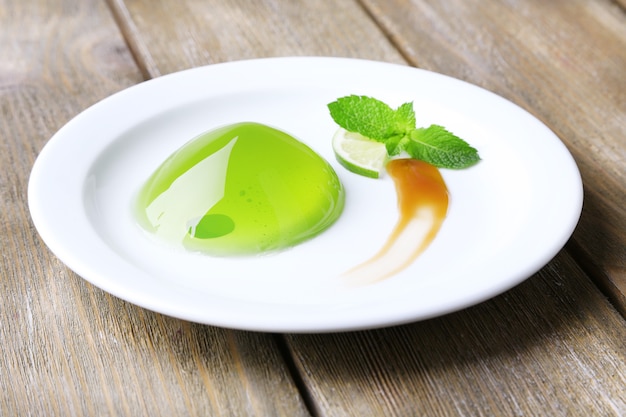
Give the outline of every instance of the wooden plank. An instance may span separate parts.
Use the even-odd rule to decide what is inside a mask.
[[[328,335],[287,335],[285,339],[316,414],[333,416],[350,415],[480,415],[551,413],[557,415],[576,414],[582,409],[614,415],[625,409],[620,394],[624,379],[624,323],[567,254],[563,254],[530,281],[498,298],[469,310],[438,319],[384,330]],[[154,2],[149,5],[138,0],[128,0],[124,4],[134,30],[130,31],[145,48],[160,74],[209,63],[268,56],[301,55],[353,56],[402,63],[402,57],[371,23],[367,14],[349,2],[220,2]],[[424,66],[444,72],[450,64],[468,79],[486,86],[499,73],[476,57],[476,62],[454,61],[455,42],[447,42],[441,29],[441,42],[429,44],[428,38],[414,45],[410,33],[422,33],[418,26],[393,32],[397,13],[406,14],[405,22],[416,12],[409,3],[399,2],[390,5],[368,3],[369,12],[381,22],[389,38],[399,46],[402,53],[413,58],[417,50],[429,58]],[[457,26],[465,24],[462,4],[457,15],[454,8],[446,10]],[[167,21],[166,15],[175,15],[178,23],[162,27],[152,23]],[[433,13],[421,17],[427,22]],[[482,22],[471,26],[475,31]]]
[[[350,1],[254,1],[240,0],[218,1],[188,0],[181,2],[162,0],[148,2],[140,0],[109,0],[117,15],[127,22],[122,25],[129,28],[126,32],[134,38],[129,42],[147,46],[139,48],[144,51],[146,61],[158,62],[158,69],[151,70],[155,74],[164,74],[192,67],[221,62],[275,56],[292,56],[313,55],[355,57],[401,63],[406,63],[361,7]]]
[[[624,324],[598,293],[565,252],[537,276],[513,291],[468,311],[417,324],[378,331],[314,336],[288,336],[286,340],[319,415],[403,415],[420,414],[408,405],[420,403],[425,414],[440,415],[462,411],[478,415],[506,411],[548,410],[557,416],[591,410],[584,414],[616,415],[625,409],[618,389],[624,385]],[[32,231],[27,225],[23,195],[10,200],[18,207],[0,216],[2,227],[12,231],[5,239],[11,247],[0,266],[12,279],[5,301],[17,306],[12,310],[21,312],[18,323],[23,345],[11,345],[11,354],[0,360],[1,368],[17,372],[16,386],[32,381],[27,392],[11,389],[1,405],[11,405],[6,414],[14,414],[20,401],[42,392],[53,399],[37,399],[40,414],[55,415],[88,414],[105,409],[101,414],[165,414],[204,413],[246,405],[230,414],[242,414],[273,401],[248,403],[237,390],[231,403],[227,398],[228,372],[238,369],[231,357],[244,356],[249,378],[246,393],[259,400],[265,393],[275,400],[282,388],[268,392],[268,381],[273,381],[282,365],[271,362],[274,350],[263,334],[256,339],[244,332],[228,332],[181,323],[138,309],[87,286],[46,254]],[[364,12],[345,1],[338,14],[330,14],[331,2],[266,4],[281,9],[283,19],[258,10],[245,24],[232,19],[212,23],[211,31],[222,31],[218,42],[211,36],[211,47],[204,45],[207,18],[199,2],[144,3],[128,2],[128,10],[144,48],[136,48],[139,61],[142,51],[150,54],[157,75],[200,64],[248,57],[295,54],[349,55],[401,62],[401,57],[379,34]],[[194,22],[191,26],[173,25],[164,30],[149,17],[173,14],[182,22]],[[78,349],[70,337],[79,335],[101,358]],[[10,151],[2,163],[35,156],[20,149]],[[17,180],[2,176],[3,195],[15,193]],[[29,129],[25,136],[37,135],[40,145],[52,130]],[[240,16],[242,3],[229,2],[225,15]],[[256,32],[263,42],[245,36],[245,27],[265,28]],[[115,390],[113,385],[140,387],[127,395]],[[101,324],[84,323],[79,316],[99,316]],[[14,114],[30,114],[27,106],[12,105]],[[16,163],[24,184],[28,162]],[[32,346],[25,335],[37,342],[31,354],[15,353]],[[326,27],[330,34],[346,36],[329,40],[317,26]],[[103,394],[92,391],[95,382],[105,381]],[[37,307],[18,309],[24,298]],[[255,363],[254,350],[261,350],[260,360],[271,364]],[[235,52],[225,43],[235,33]],[[78,108],[65,104],[66,117]],[[10,333],[3,325],[0,333],[4,341]],[[205,358],[211,365],[194,368],[201,360]],[[42,277],[23,282],[23,274]],[[226,344],[238,346],[234,351],[219,348]],[[29,252],[44,253],[29,261]],[[82,394],[82,388],[91,388],[86,399]],[[38,326],[29,326],[31,314]],[[176,343],[179,328],[183,341]],[[281,43],[287,33],[293,37]],[[113,363],[105,369],[101,362]],[[279,26],[262,25],[269,21]],[[168,36],[155,33],[167,30]],[[164,407],[159,411],[153,401]]]
[[[30,222],[26,198],[27,179],[36,155],[49,137],[69,119],[92,103],[143,79],[105,3],[97,0],[73,1],[22,1],[0,0],[0,115],[0,326],[0,387],[0,415],[83,416],[266,415],[303,416],[308,414],[271,335],[232,331],[193,324],[155,314],[124,302],[89,285],[61,264],[44,246]]]
[[[581,220],[570,247],[578,260],[605,290],[619,310],[626,315],[626,195],[626,26],[625,9],[608,0],[555,2],[537,0],[518,2],[456,0],[443,2],[392,0],[362,0],[365,5],[412,64],[463,79],[482,86],[507,98],[526,109],[547,124],[565,142],[579,165],[585,187],[585,205]]]
[[[624,396],[626,337],[624,322],[589,282],[569,254],[563,252],[534,278],[501,296],[466,311],[422,323],[381,330],[350,334],[285,336],[299,371],[320,415],[623,415],[626,411]],[[624,202],[623,139],[624,135],[623,76],[623,16],[609,4],[526,2],[515,10],[500,2],[393,2],[368,0],[365,5],[412,64],[465,79],[504,95],[540,117],[567,142],[581,166],[586,184],[591,184],[585,216],[576,236],[599,239],[584,245],[600,263],[601,271],[616,281],[623,271],[624,205],[613,202]],[[603,239],[607,240],[602,254],[593,245]],[[604,226],[595,233],[590,223],[600,223]]]
[[[622,318],[597,291],[569,256],[564,252],[546,268],[529,280],[501,296],[464,311],[422,322],[380,330],[320,335],[285,335],[286,339],[319,416],[354,416],[373,415],[396,416],[532,416],[536,415],[563,416],[618,416],[626,414],[626,398],[623,394],[626,381],[626,327]]]

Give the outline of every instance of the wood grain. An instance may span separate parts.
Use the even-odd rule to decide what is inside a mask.
[[[15,1],[0,1],[0,115],[0,301],[0,386],[0,416],[98,416],[269,415],[304,416],[308,414],[271,335],[232,331],[193,324],[155,314],[124,302],[89,285],[61,264],[44,246],[30,222],[27,205],[26,187],[30,169],[38,152],[51,135],[74,115],[99,99],[141,81],[142,77],[105,3],[101,1]]]
[[[623,393],[626,376],[626,327],[622,318],[597,291],[570,257],[564,251],[546,268],[526,282],[501,296],[464,311],[418,323],[379,330],[325,335],[285,335],[310,396],[314,399],[318,416],[361,416],[365,415],[404,416],[619,416],[626,413],[626,398]]]
[[[448,1],[444,2],[391,0],[362,0],[369,11],[412,64],[469,81],[495,92],[523,107],[548,125],[563,140],[578,163],[585,188],[585,207],[571,246],[578,260],[606,291],[616,306],[626,316],[626,70],[626,11],[613,2],[576,0],[567,2],[523,1]]]
[[[626,406],[620,394],[624,380],[624,322],[566,253],[562,253],[557,260],[520,288],[470,310],[428,322],[378,331],[327,335],[287,335],[286,339],[314,413],[323,416],[398,415],[566,415],[619,415]],[[313,26],[354,27],[353,19],[366,17],[357,9],[328,15],[337,2],[291,3],[280,7],[298,9],[301,13],[283,12],[280,21],[266,13],[271,2],[258,2],[243,15],[238,2],[221,2],[216,16],[229,19],[200,19],[194,9],[198,4],[190,0],[179,7],[167,2],[148,10],[142,2],[128,1],[127,5],[138,34],[149,47],[150,55],[167,72],[194,65],[238,59],[286,54],[301,55],[345,55],[386,60],[391,53],[390,44],[358,36],[322,41],[313,33],[302,31],[302,16],[313,17]],[[472,62],[463,62],[464,47],[456,51],[455,38],[446,42],[436,37],[422,41],[420,59],[412,62],[418,66],[435,62],[430,68],[445,72],[450,64],[461,71],[457,75],[488,87],[501,85],[498,56],[476,56]],[[412,10],[412,3],[397,3],[394,8],[384,5],[368,5],[369,13],[381,24],[391,42],[397,44],[403,55],[410,57],[417,53],[411,35],[420,30],[412,27],[424,22],[412,22],[394,32],[392,22],[400,13],[408,19],[425,10]],[[167,40],[146,22],[162,20],[167,12],[186,22],[185,32]],[[461,23],[471,7],[459,5],[458,10],[446,10]],[[380,31],[363,23],[364,33],[380,35]],[[255,27],[255,40],[245,36],[245,27]],[[533,103],[538,87],[522,96]],[[171,51],[175,45],[193,45],[188,49]],[[505,51],[515,59],[515,44]],[[218,39],[227,39],[235,45],[232,49]],[[315,16],[325,16],[328,20],[316,23]],[[465,30],[479,30],[479,23]],[[446,27],[436,33],[443,38]],[[547,87],[540,73],[537,77]],[[292,37],[278,42],[287,34]],[[495,45],[504,43],[491,39]]]
[[[496,415],[625,415],[626,324],[592,283],[589,274],[619,290],[624,268],[624,41],[624,11],[616,2],[575,0],[566,2],[378,0],[346,1],[143,0],[23,1],[0,0],[0,50],[7,58],[0,61],[0,230],[0,359],[0,415],[309,415],[329,416]],[[105,96],[146,79],[195,66],[233,60],[282,55],[348,56],[411,64],[462,78],[501,94],[531,111],[559,134],[575,155],[587,186],[585,213],[572,245],[527,282],[488,302],[438,319],[381,330],[323,335],[284,335],[277,341],[273,335],[234,331],[188,323],[143,310],[92,287],[63,266],[42,244],[29,220],[25,192],[30,167],[47,138],[75,114]],[[293,363],[295,382],[287,369]]]
[[[404,64],[402,57],[360,6],[352,1],[289,1],[273,0],[253,2],[242,0],[216,1],[190,0],[179,2],[160,0],[149,2],[138,0],[111,0],[112,6],[119,16],[127,16],[132,20],[124,25],[136,28],[132,34],[138,38],[131,41],[143,44],[150,60],[158,62],[158,69],[154,73],[163,74],[197,66],[228,61],[266,57],[313,55],[353,57],[376,59]]]

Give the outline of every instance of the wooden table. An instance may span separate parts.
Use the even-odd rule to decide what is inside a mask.
[[[626,34],[625,0],[512,1],[496,0],[272,0],[262,1],[228,0],[0,0],[0,362],[0,416],[245,416],[422,416],[481,415],[611,416],[626,415]],[[585,187],[585,204],[581,220],[570,242],[547,266],[519,286],[487,302],[447,316],[386,329],[334,334],[271,334],[237,331],[185,322],[139,308],[95,288],[67,268],[48,251],[32,225],[27,206],[27,183],[33,162],[50,136],[80,111],[111,94],[151,78],[192,67],[249,58],[301,55],[355,57],[416,66],[469,81],[513,101],[547,124],[567,145],[579,165]]]

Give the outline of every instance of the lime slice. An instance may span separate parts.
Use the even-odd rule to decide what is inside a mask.
[[[357,174],[368,177],[375,178],[379,177],[388,159],[387,151],[384,144],[373,140],[354,132],[349,132],[341,127],[334,135],[332,143],[333,148],[336,158],[340,164],[350,171]]]

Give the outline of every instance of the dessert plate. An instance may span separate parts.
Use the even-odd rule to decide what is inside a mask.
[[[480,302],[515,286],[542,268],[565,244],[577,224],[582,208],[582,182],[572,155],[550,129],[520,107],[477,86],[436,73],[405,66],[356,59],[299,57],[240,61],[195,68],[148,81],[114,94],[82,112],[56,133],[40,153],[31,173],[28,194],[32,219],[43,240],[60,260],[89,282],[118,297],[150,310],[191,321],[230,328],[278,332],[329,332],[381,327],[439,316]],[[140,186],[166,157],[200,132],[240,121],[254,121],[282,129],[310,146],[333,165],[346,189],[346,205],[342,216],[330,229],[311,240],[281,252],[249,257],[214,257],[173,248],[149,235],[136,225],[131,204]],[[394,183],[386,177],[376,180],[349,173],[335,161],[330,142],[336,127],[325,105],[348,94],[373,96],[394,107],[412,100],[419,125],[441,124],[477,148],[483,161],[466,170],[441,170],[450,192],[449,214],[434,242],[416,261],[397,275],[375,284],[356,286],[343,282],[342,273],[372,256],[383,245],[398,218]]]

